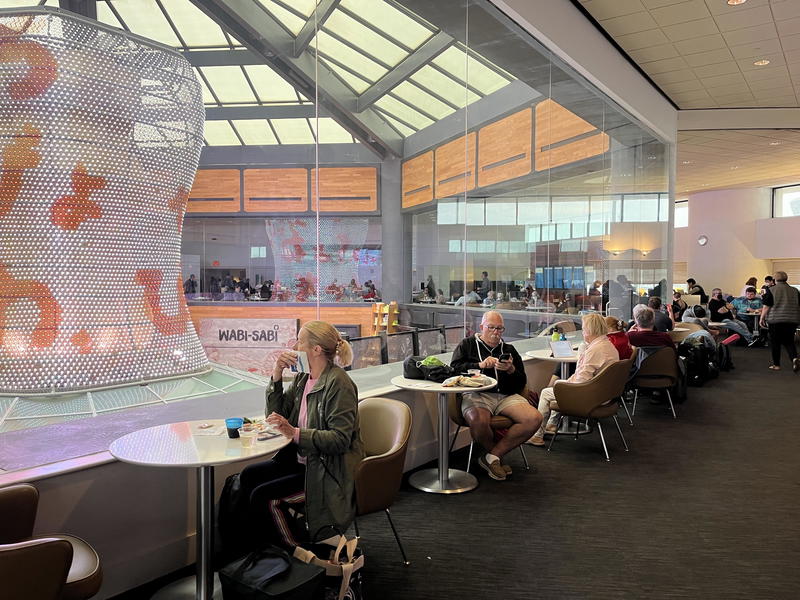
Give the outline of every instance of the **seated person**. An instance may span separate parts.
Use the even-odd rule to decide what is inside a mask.
[[[605,320],[608,331],[607,336],[617,350],[620,360],[627,360],[632,354],[632,348],[628,337],[624,329],[624,323],[615,317],[611,316],[606,316]]]
[[[443,291],[440,289],[438,289],[437,292],[435,299],[435,303],[438,304],[446,304],[447,299],[444,295]]]
[[[674,292],[673,295],[672,307],[672,311],[674,322],[680,322],[684,313],[688,307],[687,303],[683,300],[680,292]]]
[[[643,305],[638,305],[633,308],[633,313],[635,325],[628,331],[628,338],[633,346],[640,347],[664,346],[675,348],[675,344],[669,334],[665,332],[655,330],[655,314],[651,307]]]
[[[736,333],[742,336],[748,344],[753,341],[753,337],[745,323],[737,319],[734,306],[723,298],[722,290],[719,288],[712,289],[712,296],[708,303],[708,307],[711,317],[711,322],[716,323],[721,323],[732,333]]]
[[[478,368],[485,374],[498,380],[498,386],[487,391],[463,393],[462,412],[469,426],[473,439],[483,447],[486,453],[481,455],[478,460],[480,465],[494,480],[504,480],[511,474],[510,467],[502,464],[501,458],[529,438],[542,422],[542,415],[521,395],[527,382],[522,360],[516,349],[502,340],[502,334],[505,328],[502,315],[495,311],[488,311],[482,317],[480,332],[461,341],[453,353],[451,365],[458,373]],[[496,442],[489,421],[493,415],[502,415],[512,420],[513,424],[503,438]]]
[[[597,313],[592,313],[582,316],[582,332],[584,341],[588,344],[585,350],[580,355],[577,362],[575,373],[565,381],[573,383],[581,383],[591,380],[602,368],[611,363],[619,360],[619,353],[607,336],[607,327],[604,317]],[[542,424],[530,438],[527,443],[537,446],[544,446],[544,436],[545,430],[544,419],[548,419],[547,428],[548,433],[554,431],[558,420],[557,405],[554,392],[552,386],[543,389],[540,395],[539,406],[539,411],[542,415],[543,420]]]
[[[486,298],[482,301],[483,306],[493,306],[495,303],[495,292],[491,290],[487,293],[487,294]]]
[[[751,331],[756,332],[759,317],[762,311],[763,305],[762,299],[758,297],[756,287],[750,286],[745,290],[745,294],[741,297],[734,299],[732,303],[736,311],[738,317],[746,323],[747,323]]]
[[[699,305],[695,305],[687,308],[682,317],[682,322],[691,323],[699,325],[704,329],[692,332],[684,339],[695,338],[700,338],[708,349],[715,351],[717,346],[716,340],[709,329],[705,309]]]
[[[649,297],[648,306],[655,312],[655,325],[654,329],[657,331],[664,332],[671,331],[674,327],[674,322],[672,312],[672,305],[668,304],[666,307],[667,311],[666,313],[662,311],[662,303],[661,298],[657,296]]]
[[[476,289],[472,290],[474,291],[469,292],[466,296],[462,296],[456,301],[455,305],[472,304],[477,304],[481,303],[481,300]]]
[[[276,362],[267,394],[266,406],[267,422],[275,429],[293,441],[270,460],[247,466],[240,475],[242,496],[248,499],[248,521],[260,540],[291,548],[323,528],[333,526],[345,532],[355,517],[354,472],[365,455],[359,429],[357,388],[348,375],[335,361],[345,366],[352,361],[352,349],[333,326],[321,321],[312,321],[305,324],[299,332],[296,350],[307,352],[309,373],[299,373],[285,390],[282,378],[283,370],[297,363],[295,352],[283,351]],[[304,506],[305,531],[293,526],[284,509],[286,503]]]
[[[696,283],[695,279],[690,278],[686,280],[688,289],[687,294],[692,295],[696,295],[700,296],[700,302],[705,305],[709,300],[708,296],[705,292],[703,287]]]

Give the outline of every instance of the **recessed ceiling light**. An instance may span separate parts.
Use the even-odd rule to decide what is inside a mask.
[[[779,145],[782,143],[778,141],[773,141],[768,143],[770,144],[768,145],[775,146]]]
[[[686,160],[682,161],[682,164],[691,164],[691,161],[689,160]]]
[[[733,6],[744,4],[747,0],[727,0],[727,4]]]
[[[756,66],[765,66],[771,63],[770,62],[768,59],[760,59],[762,60],[755,61],[753,64]]]

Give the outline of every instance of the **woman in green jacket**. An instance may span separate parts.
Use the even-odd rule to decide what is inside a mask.
[[[364,455],[359,429],[357,388],[344,370],[334,362],[346,367],[353,360],[351,347],[330,324],[320,321],[311,321],[300,329],[296,350],[307,353],[309,373],[298,373],[293,382],[285,389],[282,379],[283,370],[297,364],[297,353],[287,351],[281,354],[276,363],[267,393],[266,406],[267,423],[293,441],[271,460],[246,467],[241,474],[242,491],[249,496],[249,510],[257,528],[272,542],[292,547],[305,539],[312,541],[314,537],[326,538],[335,533],[335,528],[343,532],[348,528],[355,516],[354,487],[354,471]],[[306,532],[292,526],[284,507],[295,503],[304,515]]]

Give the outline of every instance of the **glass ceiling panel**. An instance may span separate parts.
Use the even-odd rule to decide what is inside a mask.
[[[402,136],[406,137],[415,133],[415,130],[398,121],[385,113],[379,113],[383,119],[387,120]]]
[[[273,119],[271,123],[277,134],[281,144],[314,144],[314,138],[307,119]]]
[[[344,39],[353,41],[363,52],[391,66],[395,66],[408,56],[408,52],[376,31],[365,26],[341,11],[335,10],[325,22],[324,27]]]
[[[161,0],[162,5],[188,47],[231,47],[219,26],[212,20],[187,0]]]
[[[230,145],[237,146],[242,145],[228,121],[206,121],[204,135],[206,142],[211,146],[226,146]]]
[[[422,129],[432,124],[433,121],[403,103],[392,97],[387,95],[379,99],[375,104],[396,118],[407,123],[417,129]]]
[[[319,131],[317,137],[320,144],[329,143],[351,143],[355,142],[352,136],[332,118],[319,118]],[[312,130],[316,131],[316,119],[309,119]]]
[[[299,34],[306,21],[302,19],[293,13],[271,0],[257,0],[257,1],[295,36]],[[313,5],[311,9],[308,14],[313,10]]]
[[[420,110],[438,119],[440,119],[454,112],[453,108],[442,102],[426,92],[411,82],[404,81],[393,89],[391,93],[399,97]]]
[[[382,0],[342,0],[340,5],[358,15],[385,35],[391,37],[413,50],[418,47],[434,34],[433,28],[428,28],[409,16],[404,12]]]
[[[201,86],[204,105],[217,105],[217,102],[213,96],[213,95],[202,77],[200,77],[198,72],[197,79],[200,83]],[[197,71],[196,66],[193,70]]]
[[[275,136],[267,121],[263,119],[257,120],[235,120],[231,122],[246,145],[277,145],[278,141]]]
[[[324,65],[330,69],[353,89],[356,93],[361,94],[369,88],[371,84],[367,81],[356,76],[335,64],[320,57],[320,63]]]
[[[240,67],[236,66],[220,66],[218,67],[203,67],[199,69],[207,79],[210,86],[213,91],[222,103],[256,103],[257,101]]]
[[[128,28],[134,33],[160,42],[173,47],[181,47],[180,42],[162,12],[154,2],[148,1],[138,1],[113,0],[112,4]],[[119,26],[118,22],[108,24]],[[98,18],[101,15],[98,10]]]
[[[253,85],[260,101],[266,103],[299,103],[298,97],[294,87],[276,73],[269,67],[265,65],[249,65],[244,68]]]
[[[124,29],[122,24],[111,10],[106,2],[96,2],[97,12],[97,19],[99,22],[107,24],[120,29]]]
[[[371,82],[375,82],[386,74],[387,70],[366,56],[354,50],[331,36],[324,31],[319,31],[312,42],[312,46],[318,42],[319,51],[348,66],[355,71],[361,74]]]
[[[411,80],[427,89],[432,91],[460,108],[479,99],[481,97],[469,90],[463,84],[458,85],[456,81],[435,68],[431,66],[427,65],[411,76]]]
[[[289,5],[296,11],[301,13],[307,17],[307,18],[311,16],[316,6],[319,2],[319,0],[283,0],[283,3]]]
[[[465,58],[465,53],[463,49],[453,46],[435,58],[433,62],[448,73],[463,81],[468,81],[469,85],[486,95],[503,87],[509,83],[511,79],[505,77],[471,56]]]

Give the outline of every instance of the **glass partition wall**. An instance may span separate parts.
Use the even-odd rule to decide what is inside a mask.
[[[528,315],[525,326],[514,329],[514,336],[534,335],[555,317],[531,319],[538,314],[571,316],[590,309],[629,319],[633,306],[652,293],[668,296],[671,204],[668,192],[668,147],[487,2],[430,2],[426,0],[344,0],[334,3],[251,0],[258,12],[232,9],[218,24],[229,51],[249,47],[261,64],[203,64],[195,67],[204,87],[208,117],[202,166],[190,198],[183,240],[184,278],[197,274],[196,302],[245,301],[248,292],[267,302],[320,306],[381,300],[420,310],[401,312],[401,324],[422,326],[459,325],[473,331],[481,316],[470,305],[479,304]],[[248,28],[258,29],[263,36],[248,36]]]

